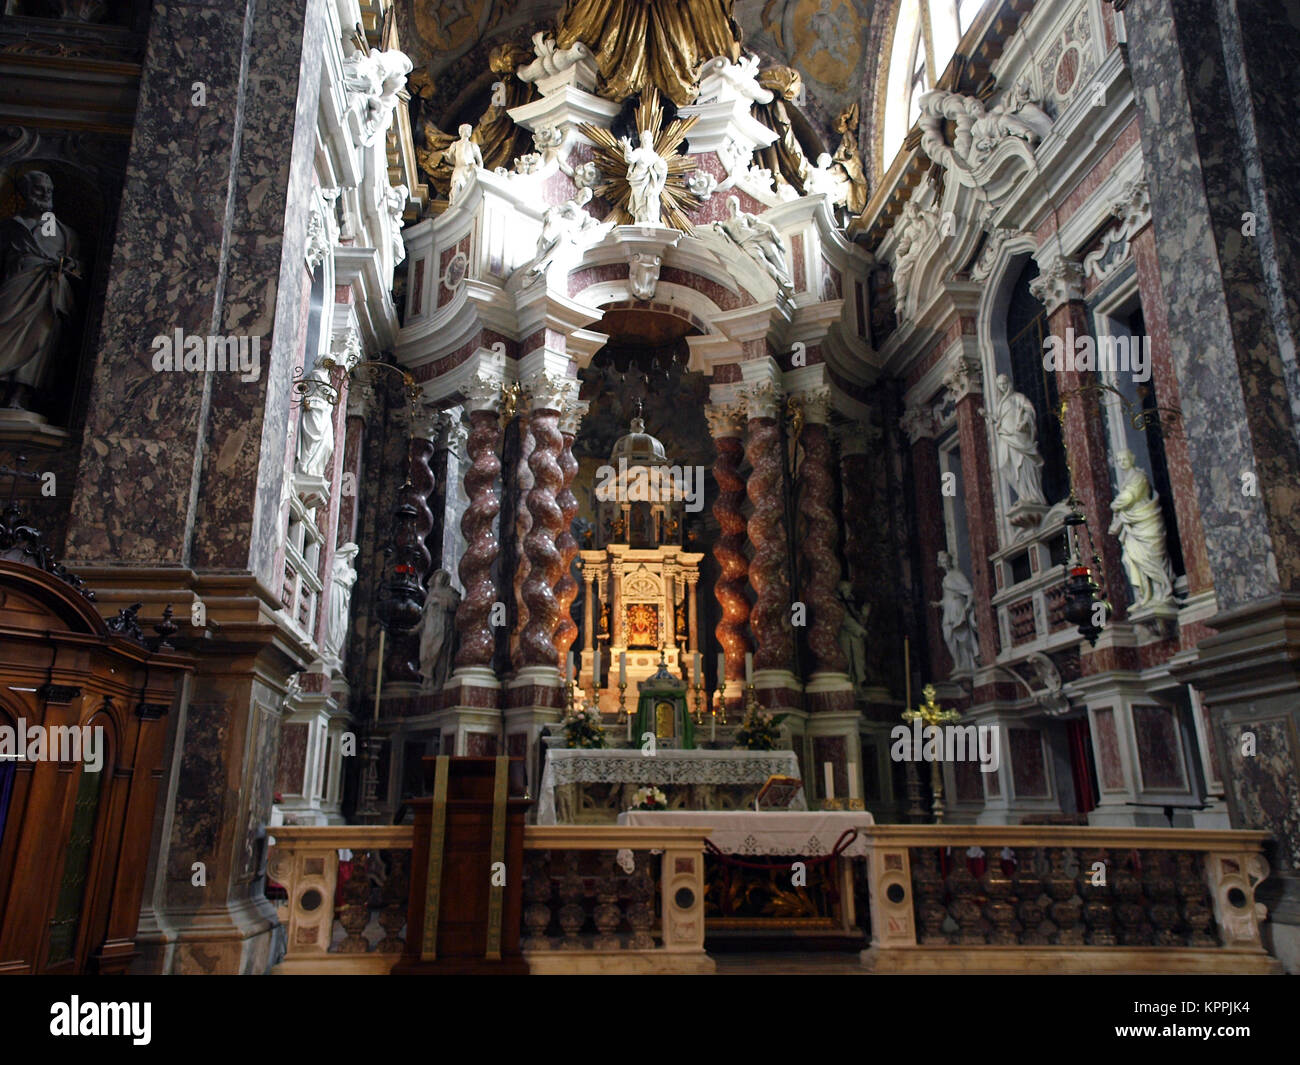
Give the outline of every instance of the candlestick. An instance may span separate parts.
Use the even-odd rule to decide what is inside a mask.
[[[379,722],[380,702],[381,696],[386,630],[381,628],[379,643],[378,660],[376,676],[375,706],[374,719],[375,723]]]
[[[694,703],[695,714],[694,715],[696,724],[702,724],[702,717],[701,702],[703,687],[703,680],[701,666],[701,656],[698,652],[694,654],[693,672],[695,694]]]

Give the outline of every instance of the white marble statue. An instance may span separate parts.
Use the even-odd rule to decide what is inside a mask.
[[[359,549],[357,544],[349,541],[337,549],[333,562],[331,581],[328,622],[326,630],[324,651],[335,659],[341,659],[348,629],[352,591],[357,578],[354,561]]]
[[[461,598],[458,592],[450,586],[450,574],[445,570],[438,569],[433,575],[427,588],[419,644],[419,667],[425,681],[436,690],[441,688],[450,672],[450,653],[453,640],[455,614]]]
[[[470,181],[476,170],[485,166],[479,145],[471,139],[473,131],[472,126],[466,123],[459,126],[458,131],[459,137],[443,152],[443,157],[452,167],[452,175],[450,183],[449,202],[455,204],[458,198]]]
[[[404,53],[397,50],[380,51],[372,48],[368,55],[357,48],[344,62],[344,85],[354,96],[353,107],[359,121],[359,144],[368,145],[387,130],[399,100],[398,93],[405,87],[406,77],[412,70],[412,60]]]
[[[81,280],[78,235],[55,217],[53,211],[53,181],[42,171],[27,171],[14,183],[23,202],[19,212],[0,223],[0,380],[9,394],[0,400],[12,408],[22,408],[48,384],[60,336],[75,309],[72,280]]]
[[[727,199],[728,219],[713,223],[715,228],[735,243],[764,268],[783,290],[792,291],[793,286],[782,238],[776,229],[756,216],[741,210],[738,196],[731,195]]]
[[[314,478],[323,478],[334,449],[334,407],[324,396],[321,389],[315,389],[307,394],[303,400],[297,443],[297,457],[296,470],[299,475]],[[324,369],[318,366],[307,377],[307,381],[328,385],[329,379]]]
[[[938,554],[938,564],[944,572],[942,583],[942,600],[930,605],[942,609],[941,626],[944,639],[954,664],[954,674],[973,672],[975,666],[978,649],[974,625],[974,589],[949,553],[945,551]]]
[[[1117,457],[1121,473],[1120,490],[1110,505],[1113,517],[1108,533],[1118,536],[1122,549],[1122,560],[1134,592],[1136,608],[1170,603],[1173,598],[1173,576],[1167,550],[1166,528],[1158,497],[1152,490],[1146,474],[1135,465],[1135,456],[1130,450],[1121,450]]]
[[[835,206],[846,205],[851,185],[843,168],[835,165],[830,154],[823,152],[818,157],[816,166],[809,168],[804,180],[805,188],[809,195],[825,194],[828,198],[828,202]]]
[[[838,596],[843,606],[844,614],[838,636],[838,640],[848,662],[848,671],[856,691],[865,688],[867,675],[866,652],[866,623],[870,610],[870,604],[865,604],[860,611],[853,597],[851,583],[842,580],[838,586]]]
[[[640,133],[639,144],[634,146],[628,138],[622,138],[624,159],[627,165],[627,180],[629,188],[628,211],[637,225],[661,225],[661,195],[667,180],[668,172],[666,160],[655,151],[653,134],[647,130]]]
[[[543,77],[555,75],[569,69],[583,59],[592,57],[592,51],[580,40],[567,49],[559,49],[553,35],[543,30],[532,34],[533,49],[536,59],[530,63],[517,68],[516,75],[524,83],[532,83]]]
[[[403,183],[388,189],[385,195],[385,205],[392,224],[390,236],[394,266],[400,264],[406,257],[405,243],[401,235],[403,224],[402,216],[409,198],[409,190]]]
[[[998,466],[1017,495],[1017,503],[1046,504],[1040,482],[1043,460],[1037,449],[1037,414],[1030,400],[1024,395],[1013,390],[1010,379],[1006,374],[999,374],[995,381],[996,393],[992,406],[991,418],[996,440],[996,455]]]
[[[538,238],[536,254],[529,265],[528,276],[533,277],[543,274],[552,261],[561,242],[599,224],[585,209],[593,195],[590,187],[580,187],[572,198],[550,207],[544,212],[541,231]]]

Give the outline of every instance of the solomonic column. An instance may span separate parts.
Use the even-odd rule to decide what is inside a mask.
[[[499,553],[497,522],[501,507],[495,484],[502,468],[497,454],[500,442],[498,407],[502,381],[483,375],[467,386],[465,408],[470,427],[467,443],[468,467],[463,481],[469,504],[461,520],[461,532],[466,546],[457,569],[465,592],[457,610],[455,622],[459,641],[453,676],[444,690],[440,709],[434,716],[442,737],[440,748],[442,754],[465,754],[469,746],[460,734],[468,731],[490,732],[494,739],[500,729],[500,684],[492,667],[495,648],[494,609],[498,596],[492,571]]]
[[[752,469],[746,488],[753,510],[746,529],[754,551],[749,566],[749,579],[756,598],[749,620],[756,644],[754,681],[760,702],[765,706],[800,707],[802,697],[793,671],[795,647],[791,613],[791,593],[789,579],[789,542],[784,503],[784,452],[778,414],[782,397],[778,387],[766,382],[747,391],[748,437],[746,453]]]
[[[746,591],[749,563],[745,554],[746,524],[741,508],[745,497],[745,481],[740,472],[743,459],[744,413],[740,407],[712,404],[704,408],[717,453],[713,470],[718,494],[712,510],[721,530],[712,550],[719,571],[714,590],[720,610],[720,619],[715,629],[715,636],[725,657],[727,685],[731,703],[739,707],[744,675],[745,655],[751,648],[747,630],[750,609]]]
[[[573,453],[573,445],[580,422],[587,409],[586,402],[569,405],[558,421],[562,442],[558,462],[563,481],[555,499],[561,511],[561,528],[555,542],[561,556],[561,574],[553,589],[560,614],[553,640],[561,669],[577,635],[577,626],[571,616],[571,609],[578,592],[578,583],[572,574],[572,565],[580,549],[570,529],[578,511],[578,501],[572,490],[573,480],[580,466]],[[588,598],[587,624],[588,642],[590,642],[590,598]]]
[[[513,567],[511,575],[514,622],[510,632],[508,653],[511,666],[518,671],[524,664],[521,641],[523,630],[528,621],[528,610],[523,591],[524,584],[528,577],[530,565],[524,549],[524,543],[532,528],[533,520],[527,501],[534,484],[533,474],[529,464],[534,444],[527,408],[527,396],[519,396],[518,403],[517,448],[514,455],[513,472],[513,504],[509,509],[513,518],[513,534],[505,564]]]

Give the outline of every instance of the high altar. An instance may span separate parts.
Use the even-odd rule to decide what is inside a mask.
[[[704,554],[683,550],[684,513],[700,496],[702,488],[700,472],[671,465],[662,442],[645,432],[644,422],[638,417],[632,420],[631,431],[613,445],[606,480],[597,487],[597,519],[595,535],[604,541],[602,548],[580,551],[579,566],[588,591],[585,612],[586,645],[582,653],[579,681],[583,690],[595,691],[597,705],[604,714],[618,713],[620,665],[625,654],[626,704],[635,711],[639,684],[656,674],[662,650],[666,671],[694,686],[693,664],[699,651],[698,598],[699,564]]]

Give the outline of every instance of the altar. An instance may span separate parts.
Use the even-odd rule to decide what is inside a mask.
[[[633,803],[632,796],[639,787],[654,786],[665,792],[670,810],[700,811],[751,810],[756,796],[769,777],[776,775],[800,777],[797,759],[793,751],[703,750],[676,750],[657,748],[652,756],[638,748],[616,749],[577,749],[561,748],[548,750],[538,800],[538,824],[574,823],[613,824]],[[808,809],[801,789],[791,804],[792,811]]]

